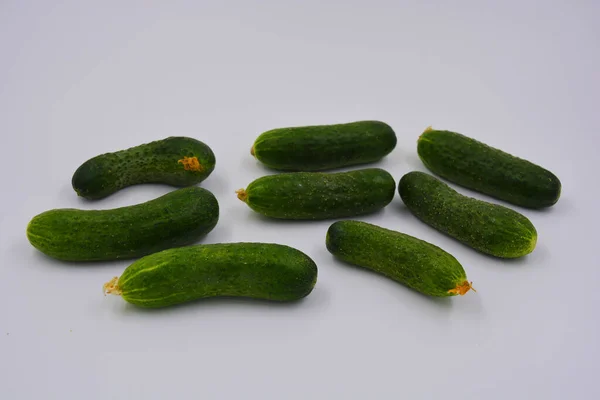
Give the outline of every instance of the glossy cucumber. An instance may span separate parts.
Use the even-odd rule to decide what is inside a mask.
[[[408,235],[363,222],[346,220],[336,222],[329,227],[326,238],[326,244],[328,251],[338,258],[348,263],[373,270],[426,295],[443,297],[448,296],[463,295],[472,288],[472,284],[467,279],[465,271],[461,265],[453,256],[436,246]]]
[[[397,140],[395,133],[389,125],[379,121],[361,121],[349,123],[330,125],[295,127],[270,130],[260,135],[256,140],[252,148],[251,152],[260,162],[273,169],[288,171],[317,171],[373,162],[379,160],[391,152],[395,148]]]
[[[141,307],[158,308],[207,297],[228,296],[245,297],[278,301],[293,301],[305,297],[312,291],[317,279],[317,266],[307,255],[296,249],[283,245],[259,243],[228,243],[191,246],[167,250],[147,256],[131,264],[120,277],[116,277],[104,285],[105,293],[119,294],[128,302]]]
[[[170,137],[163,140],[156,141],[113,153],[108,153],[97,156],[83,163],[75,172],[72,179],[72,185],[77,194],[88,199],[97,199],[105,197],[125,187],[142,183],[162,183],[179,187],[191,186],[201,182],[209,176],[215,167],[215,157],[211,149],[201,141],[187,137]]]
[[[261,177],[250,184],[245,190],[241,189],[237,191],[238,198],[247,203],[250,208],[259,213],[272,218],[299,220],[314,220],[354,216],[374,212],[386,206],[393,199],[395,191],[395,181],[389,173],[381,169],[372,168],[339,173],[326,173],[310,172],[286,173]]]
[[[436,174],[450,181],[460,185],[517,205],[530,208],[541,208],[551,206],[558,201],[561,191],[561,183],[557,177],[549,171],[528,161],[518,158],[480,142],[455,132],[428,129],[419,138],[417,147],[419,156],[427,168]]]
[[[217,223],[219,215],[218,202],[210,191],[196,187],[176,190],[156,199],[137,205],[107,210],[54,209],[33,217],[27,228],[27,236],[32,245],[45,254],[56,259],[71,261],[92,261],[122,259],[138,257],[169,248],[191,244],[212,230]]]
[[[421,172],[410,172],[402,177],[399,184],[399,192],[403,201],[410,211],[425,223],[479,251],[499,257],[508,258],[520,257],[532,252],[536,246],[537,234],[535,227],[525,216],[504,206],[490,203],[462,195],[435,177]]]

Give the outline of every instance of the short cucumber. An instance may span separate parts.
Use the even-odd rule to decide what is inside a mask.
[[[261,134],[256,140],[252,148],[251,152],[260,162],[273,169],[288,171],[317,171],[373,162],[379,160],[391,152],[395,148],[397,141],[395,133],[389,125],[379,121],[359,121],[342,124],[297,127],[274,129]]]
[[[533,251],[537,241],[537,232],[532,223],[522,214],[503,206],[486,202],[462,195],[435,177],[421,172],[410,172],[402,177],[399,184],[399,192],[402,199],[410,211],[425,223],[479,251],[502,258],[514,258],[523,256]]]
[[[426,295],[443,297],[466,294],[472,287],[461,264],[451,255],[438,247],[414,237],[364,222],[346,220],[336,222],[329,227],[326,238],[326,244],[328,251],[338,258],[348,263],[373,270]]]
[[[158,308],[207,297],[226,296],[246,297],[278,301],[293,301],[305,297],[312,291],[317,279],[317,266],[307,255],[298,250],[284,245],[260,243],[228,243],[191,246],[167,250],[147,256],[131,264],[120,277],[116,277],[104,285],[105,293],[119,294],[128,302],[141,307]]]
[[[176,190],[156,199],[137,205],[107,210],[54,209],[33,217],[27,228],[27,236],[32,245],[45,254],[56,259],[71,261],[92,261],[122,259],[138,257],[172,247],[188,245],[212,230],[218,222],[219,208],[216,198],[208,190],[196,187]]]
[[[557,177],[549,171],[528,161],[521,159],[455,132],[428,129],[419,138],[417,147],[419,156],[427,168],[436,174],[452,182],[471,189],[520,206],[536,209],[551,206],[558,201],[561,191],[561,183]]]
[[[105,197],[125,187],[142,183],[161,183],[180,187],[191,186],[201,182],[209,176],[215,167],[215,157],[211,149],[204,143],[195,139],[187,137],[170,137],[163,140],[156,141],[113,153],[108,153],[97,156],[83,163],[75,172],[72,179],[72,185],[77,194],[88,199],[97,199]]]
[[[374,212],[386,206],[393,199],[395,191],[395,181],[389,173],[381,169],[372,168],[339,173],[302,172],[296,173],[285,173],[261,177],[251,183],[245,190],[241,189],[237,191],[238,198],[247,203],[250,208],[259,213],[272,218],[299,220],[314,220],[345,217],[359,215]]]

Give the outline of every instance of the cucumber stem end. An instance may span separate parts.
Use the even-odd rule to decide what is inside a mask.
[[[239,199],[242,201],[246,202],[248,196],[246,191],[244,190],[246,189],[240,189],[235,192],[237,195],[238,199]]]
[[[183,164],[184,170],[189,171],[197,172],[201,172],[205,169],[204,168],[200,163],[197,157],[193,156],[194,157],[190,157],[184,156],[183,159],[178,160],[178,164]]]
[[[464,295],[470,290],[474,290],[472,291],[476,292],[472,285],[472,282],[465,280],[454,288],[448,291],[448,293],[453,294]]]
[[[420,140],[421,138],[421,136],[426,133],[433,130],[432,126],[428,126],[419,137]]]
[[[108,294],[121,295],[122,292],[118,286],[118,283],[119,277],[113,277],[110,281],[106,282],[103,286],[103,291],[104,295]]]

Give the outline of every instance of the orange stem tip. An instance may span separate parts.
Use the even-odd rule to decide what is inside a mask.
[[[454,288],[448,291],[448,293],[461,295],[461,296],[466,294],[469,290],[474,290],[472,291],[476,292],[472,285],[472,282],[465,280]]]
[[[118,283],[119,277],[113,277],[110,281],[106,282],[103,286],[103,291],[104,295],[109,294],[120,295],[121,291],[119,287],[118,288]]]
[[[248,196],[246,191],[244,190],[246,189],[240,189],[235,192],[237,195],[238,199],[239,199],[242,201],[246,202]]]
[[[198,158],[194,156],[195,157],[188,157],[184,156],[184,158],[179,160],[178,159],[178,164],[183,164],[184,170],[199,172],[203,171],[204,168],[202,166],[199,162]]]

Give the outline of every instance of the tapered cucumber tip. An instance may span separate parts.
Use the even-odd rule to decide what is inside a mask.
[[[537,232],[533,232],[531,236],[528,241],[523,239],[522,246],[509,252],[503,253],[505,254],[498,255],[499,257],[512,259],[516,258],[523,257],[533,252],[536,246],[537,242]]]
[[[104,295],[108,294],[121,295],[121,291],[118,285],[118,283],[119,277],[114,276],[110,281],[106,282],[103,286],[103,291]]]
[[[251,148],[250,153],[252,156],[255,156],[255,153],[254,144]]]
[[[424,134],[428,132],[433,131],[433,130],[432,126],[428,126],[422,133],[419,137],[420,140]]]
[[[242,201],[246,202],[248,195],[245,189],[239,189],[235,192],[237,195],[238,199],[239,199]]]
[[[453,295],[465,295],[470,290],[474,290],[472,291],[476,292],[472,285],[472,284],[473,283],[466,280],[447,292]]]
[[[535,248],[537,243],[537,233],[533,234],[530,242],[530,246],[526,254],[528,254],[534,251]]]

